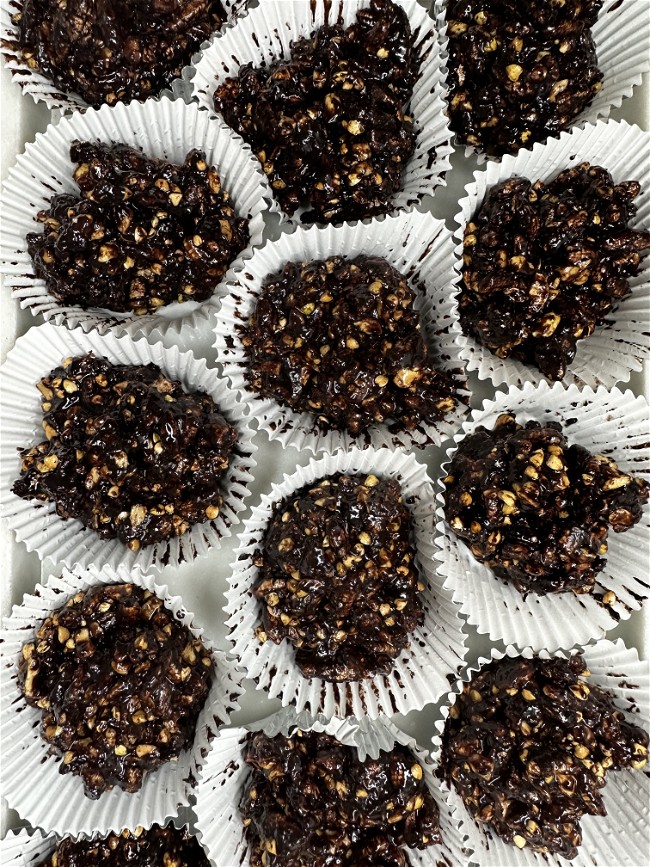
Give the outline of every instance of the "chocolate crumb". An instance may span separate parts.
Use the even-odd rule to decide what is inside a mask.
[[[625,532],[641,519],[643,506],[649,500],[650,486],[645,480],[620,470],[613,461],[602,455],[594,455],[580,445],[569,445],[559,423],[530,421],[524,426],[517,423],[514,415],[504,414],[498,418],[493,431],[481,426],[462,440],[449,466],[445,484],[445,518],[453,533],[461,539],[479,562],[483,562],[498,576],[513,584],[522,593],[547,593],[571,591],[576,594],[593,593],[597,576],[605,566],[609,527],[616,532]]]
[[[18,665],[18,686],[28,704],[41,710],[40,735],[62,759],[59,771],[81,776],[86,796],[94,800],[115,786],[131,794],[141,788],[145,774],[178,757],[193,741],[198,716],[208,696],[214,663],[207,648],[164,607],[163,601],[150,591],[129,583],[97,586],[73,595],[66,604],[50,613],[40,624],[33,639],[23,645]]]

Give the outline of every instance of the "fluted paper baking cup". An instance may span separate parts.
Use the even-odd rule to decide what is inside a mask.
[[[645,505],[640,523],[623,533],[609,532],[605,567],[597,577],[594,593],[575,595],[571,592],[523,595],[511,584],[500,579],[485,565],[477,561],[465,543],[453,534],[444,518],[443,480],[448,470],[445,462],[438,485],[437,498],[437,558],[439,575],[445,578],[444,584],[470,623],[493,640],[541,649],[569,648],[599,638],[639,608],[649,595],[648,574],[648,552],[650,540],[650,505]],[[531,420],[560,422],[570,444],[579,444],[594,454],[603,454],[616,462],[622,470],[650,480],[650,445],[648,441],[648,401],[628,391],[567,387],[557,383],[551,387],[545,383],[535,386],[528,383],[521,388],[498,394],[495,400],[486,400],[481,408],[474,411],[454,438],[456,445],[447,451],[447,461],[451,460],[461,440],[482,425],[491,430],[500,413],[511,412],[522,425]],[[611,593],[615,595],[605,603],[603,596]]]
[[[0,371],[0,428],[2,435],[0,446],[0,509],[19,542],[24,542],[29,551],[35,550],[41,559],[49,557],[69,567],[135,565],[145,569],[189,561],[220,545],[220,540],[230,535],[248,496],[256,448],[246,424],[238,420],[236,398],[223,380],[201,360],[175,347],[167,349],[160,344],[150,345],[143,339],[134,342],[129,336],[100,335],[48,324],[31,329],[17,340]],[[133,551],[118,539],[103,540],[75,519],[64,520],[56,514],[55,504],[23,499],[10,492],[20,473],[19,449],[35,445],[44,438],[41,429],[42,412],[37,382],[68,357],[90,353],[116,364],[144,365],[154,362],[169,377],[180,382],[186,391],[197,390],[205,392],[213,399],[228,422],[238,429],[239,439],[228,470],[219,482],[224,502],[216,519],[192,526],[184,535]]]
[[[216,38],[202,54],[192,81],[194,96],[202,106],[214,113],[213,95],[217,85],[230,77],[236,77],[240,67],[248,63],[258,66],[290,56],[292,43],[310,35],[324,25],[340,23],[347,27],[356,20],[358,10],[369,6],[371,0],[282,0],[278,2],[266,0]],[[409,105],[409,114],[413,117],[417,136],[416,148],[403,173],[401,190],[392,197],[390,204],[396,210],[416,203],[424,194],[431,194],[436,186],[445,184],[444,174],[450,168],[451,136],[446,115],[444,71],[441,66],[440,47],[435,27],[426,10],[414,0],[399,0],[411,26],[414,46],[421,60],[419,74]]]
[[[229,191],[237,216],[248,218],[249,244],[231,264],[229,273],[234,273],[261,243],[264,224],[263,216],[271,197],[266,179],[248,145],[221,121],[180,100],[161,99],[89,110],[51,125],[30,144],[10,172],[2,192],[2,237],[0,243],[0,274],[21,306],[56,323],[104,332],[112,328],[116,333],[149,334],[154,330],[186,338],[206,319],[206,302],[188,301],[166,305],[156,312],[138,316],[95,307],[86,309],[57,301],[49,292],[45,281],[35,275],[33,263],[27,248],[27,234],[43,232],[36,219],[39,211],[48,208],[52,197],[61,193],[79,195],[79,189],[73,178],[74,165],[70,159],[70,145],[74,140],[125,144],[142,150],[146,155],[182,164],[188,152],[195,148],[205,151],[207,162],[218,170],[224,190]],[[214,288],[224,285],[228,274]]]
[[[423,850],[403,848],[412,867],[435,867],[440,864],[459,865],[468,863],[469,850],[464,847],[452,812],[432,774],[432,766],[425,752],[405,733],[384,717],[373,720],[328,721],[322,717],[314,718],[306,714],[296,714],[293,709],[286,709],[251,726],[225,729],[213,743],[199,778],[196,807],[198,836],[208,855],[215,864],[249,866],[249,850],[239,812],[239,804],[251,770],[242,759],[242,747],[251,731],[262,731],[269,737],[281,733],[289,737],[296,729],[326,732],[343,744],[357,749],[362,762],[367,757],[378,758],[380,753],[389,751],[397,744],[407,747],[419,761],[424,771],[424,779],[439,809],[442,843]]]
[[[459,201],[460,210],[456,217],[459,228],[455,231],[457,268],[462,269],[463,255],[463,236],[465,227],[483,203],[489,189],[514,176],[548,182],[565,169],[576,166],[585,161],[608,169],[616,184],[635,179],[641,184],[641,193],[635,201],[638,212],[629,225],[638,230],[650,226],[650,162],[647,157],[650,147],[650,133],[625,122],[601,121],[534,146],[532,151],[520,150],[516,156],[505,156],[501,163],[491,162],[481,171],[474,173],[475,181],[466,187],[467,195]],[[640,371],[650,352],[650,334],[648,330],[648,311],[650,307],[650,255],[644,255],[638,275],[629,279],[631,293],[591,336],[578,342],[576,356],[568,366],[565,381],[612,388],[616,383],[628,381],[632,371]],[[473,338],[461,332],[458,340],[459,354],[468,371],[475,371],[481,379],[488,379],[495,385],[519,386],[526,382],[537,384],[547,380],[538,369],[513,358],[501,359]]]
[[[4,748],[1,776],[3,792],[9,804],[31,825],[60,835],[101,834],[160,823],[177,814],[179,807],[187,805],[210,741],[238,706],[238,698],[243,692],[236,668],[223,652],[217,651],[194,621],[194,616],[184,608],[180,597],[170,595],[166,586],[156,584],[153,578],[136,569],[119,566],[115,568],[63,569],[60,577],[51,576],[45,585],[38,584],[33,594],[25,595],[22,605],[16,606],[3,624],[0,681],[2,692],[0,718],[2,725]],[[50,755],[48,745],[39,735],[41,711],[27,705],[16,684],[18,658],[23,644],[31,639],[44,618],[78,592],[94,586],[131,582],[151,591],[164,601],[165,607],[212,651],[215,673],[210,692],[198,719],[194,741],[178,758],[145,775],[141,790],[133,795],[115,787],[94,801],[85,796],[81,777],[70,774],[60,775],[61,756]]]
[[[13,79],[18,82],[24,94],[28,94],[37,102],[44,101],[48,109],[72,110],[88,108],[88,104],[79,94],[72,92],[64,92],[37,69],[31,69],[23,57],[18,42],[19,30],[12,21],[12,17],[22,12],[23,4],[22,0],[7,0],[0,9],[0,45],[5,64],[12,74]],[[235,20],[247,4],[247,0],[220,0],[226,13],[226,20],[222,27]],[[158,96],[170,92],[181,97],[185,95],[185,84],[182,76],[170,82],[170,86],[154,96]]]
[[[221,304],[216,320],[216,349],[224,370],[241,401],[242,409],[272,439],[300,450],[306,448],[315,453],[323,449],[331,451],[356,445],[419,447],[440,443],[454,434],[467,411],[468,393],[461,375],[457,341],[461,338],[453,289],[458,279],[454,269],[453,241],[443,222],[426,213],[411,212],[368,222],[322,227],[298,228],[257,250],[220,298]],[[456,409],[435,424],[422,423],[412,431],[390,431],[388,425],[375,425],[356,437],[344,430],[324,430],[318,425],[316,415],[305,412],[299,413],[249,389],[246,379],[248,360],[241,338],[241,329],[254,312],[265,278],[280,272],[287,262],[323,260],[336,255],[352,259],[358,255],[381,256],[407,278],[416,292],[416,302],[433,366],[456,377],[459,399]]]
[[[53,851],[56,844],[54,836],[44,836],[42,832],[37,830],[32,832],[22,829],[18,831],[9,831],[4,839],[0,841],[0,863],[5,867],[38,867]]]
[[[450,594],[444,590],[433,561],[434,517],[433,490],[425,468],[413,456],[400,451],[352,448],[347,452],[328,453],[275,484],[245,523],[234,555],[226,608],[233,652],[246,676],[256,682],[256,687],[281,700],[283,707],[293,703],[298,711],[306,710],[329,717],[366,716],[374,719],[381,714],[405,713],[436,701],[448,687],[448,677],[461,668],[466,651],[461,621]],[[255,551],[261,547],[269,520],[280,502],[305,486],[335,473],[373,474],[381,478],[394,478],[400,483],[404,501],[411,511],[417,564],[425,589],[422,594],[425,621],[411,633],[409,646],[396,660],[390,673],[352,682],[332,683],[316,677],[308,678],[302,675],[295,662],[294,648],[286,640],[277,646],[270,639],[260,645],[254,630],[261,620],[261,605],[251,592],[259,571],[252,561]]]
[[[647,4],[633,0],[604,0],[597,21],[591,30],[596,50],[598,68],[603,72],[602,87],[593,100],[572,122],[571,128],[584,126],[601,118],[608,118],[612,110],[621,106],[624,99],[631,96],[635,87],[641,85],[643,75],[650,70],[650,24]],[[432,12],[443,42],[442,47],[443,62],[448,65],[446,12],[447,0],[435,0]],[[480,163],[489,160],[482,151],[470,146],[465,146],[465,156],[476,155]]]
[[[442,789],[455,814],[455,818],[469,848],[473,849],[472,862],[482,867],[598,867],[639,867],[646,864],[650,843],[649,829],[650,779],[646,772],[625,769],[608,772],[606,785],[601,791],[607,812],[605,817],[585,815],[580,821],[583,839],[575,859],[569,860],[557,855],[536,853],[526,848],[520,849],[506,842],[471,817],[455,788],[443,782]],[[619,638],[616,642],[603,640],[580,650],[591,673],[589,682],[609,691],[615,704],[631,722],[648,730],[650,715],[650,680],[647,661],[640,661],[636,649],[628,649]],[[504,653],[492,648],[491,658],[480,658],[477,666],[466,671],[442,709],[442,718],[435,723],[439,733],[433,738],[432,759],[435,767],[439,765],[442,746],[442,735],[449,710],[464,686],[483,665],[506,656],[532,658],[534,652],[529,648],[519,651],[509,644]],[[538,656],[567,658],[567,654],[541,651]]]

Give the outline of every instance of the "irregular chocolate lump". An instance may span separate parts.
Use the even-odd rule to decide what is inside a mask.
[[[466,685],[451,709],[443,732],[440,775],[458,791],[472,817],[511,844],[572,859],[577,855],[581,839],[580,820],[583,815],[607,815],[601,793],[608,771],[646,766],[649,736],[639,727],[626,721],[623,713],[616,709],[608,692],[595,685],[587,686],[584,659],[578,654],[569,659],[507,658],[487,664]]]
[[[76,141],[71,145],[70,156],[77,166],[72,175],[80,190],[80,195],[60,194],[53,197],[49,208],[38,213],[38,221],[44,223],[44,232],[26,236],[36,275],[44,280],[50,293],[58,302],[84,307],[102,307],[116,312],[151,313],[172,302],[202,301],[210,297],[233,260],[249,244],[248,220],[237,217],[228,193],[222,189],[218,172],[206,163],[203,151],[190,150],[182,166],[151,158],[123,144],[112,145]]]
[[[146,99],[158,94],[178,76],[204,41],[221,27],[227,15],[220,0],[152,0],[146,3],[132,0],[22,0],[20,11],[12,16],[16,31],[15,43],[10,45],[19,50],[25,63],[65,91],[78,94],[91,106]]]
[[[452,377],[432,368],[428,347],[421,334],[418,313],[414,306],[416,295],[404,277],[382,258],[361,256],[351,260],[339,257],[317,262],[288,263],[282,271],[266,279],[242,341],[251,364],[246,375],[251,388],[264,397],[270,397],[296,411],[314,414],[319,427],[343,429],[356,436],[372,425],[386,423],[391,431],[412,430],[422,423],[434,424],[457,406],[456,388]]]
[[[115,786],[132,793],[141,789],[144,774],[179,756],[193,741],[196,723],[209,691],[213,665],[210,653],[152,592],[131,584],[99,585],[75,595],[43,621],[32,640],[24,644],[18,666],[18,685],[29,705],[42,709],[41,736],[62,759],[59,772],[80,775],[86,796],[95,799]]]
[[[398,744],[375,760],[359,761],[357,749],[343,745],[326,733],[298,731],[290,738],[280,735],[269,737],[261,733],[250,735],[243,749],[244,760],[254,769],[239,805],[250,846],[250,867],[374,867],[406,867],[410,863],[403,847],[422,849],[441,841],[438,825],[439,810],[423,779],[423,768],[411,752]]]
[[[512,583],[521,592],[545,593],[571,591],[577,594],[593,592],[598,573],[605,567],[609,526],[616,532],[624,532],[640,520],[643,506],[648,500],[650,487],[645,480],[622,472],[613,461],[602,455],[594,455],[581,446],[569,444],[558,423],[529,421],[523,428],[511,414],[499,416],[493,431],[480,426],[462,440],[450,464],[445,482],[445,517],[452,530],[470,549],[475,558],[490,567],[496,575]]]
[[[107,361],[88,355],[68,359],[38,383],[43,411],[43,427],[47,440],[22,451],[21,477],[14,483],[13,492],[20,497],[55,503],[58,516],[77,519],[104,539],[117,537],[134,550],[184,534],[192,525],[218,517],[223,497],[220,481],[226,472],[238,438],[237,430],[227,423],[210,397],[202,392],[186,393],[180,383],[167,378],[157,366],[114,365]]]
[[[389,673],[397,656],[409,643],[409,635],[424,619],[420,594],[424,588],[415,565],[410,512],[403,502],[399,482],[389,479],[337,474],[305,488],[283,501],[272,515],[261,550],[254,557],[259,570],[253,593],[262,603],[262,625],[256,632],[261,642],[271,639],[277,644],[287,637],[296,649],[296,662],[305,677],[318,677],[334,682],[359,680],[380,673]]]
[[[636,211],[633,201],[641,190],[636,180],[615,185],[607,170],[584,163],[562,172],[548,183],[515,177],[492,188],[465,231],[463,279],[459,303],[461,328],[501,358],[513,357],[538,368],[550,380],[562,379],[576,352],[578,341],[590,336],[616,308],[619,302],[630,295],[628,279],[639,272],[642,251],[650,247],[650,232],[633,230],[628,226]]]
[[[134,831],[123,830],[120,834],[113,833],[104,838],[87,840],[74,840],[66,837],[58,843],[54,851],[39,867],[94,867],[102,863],[107,867],[185,867],[210,867],[210,863],[196,838],[185,828],[180,830],[171,825],[163,828],[156,824],[148,829],[139,828]]]
[[[601,88],[603,75],[598,68],[591,28],[597,19],[603,0],[449,0],[446,17],[449,40],[448,80],[450,124],[460,142],[471,145],[491,155],[499,156],[559,134],[590,104]]]
[[[312,206],[302,219],[332,222],[362,218],[390,210],[390,197],[401,188],[401,174],[415,148],[416,136],[412,118],[405,113],[418,74],[419,60],[413,49],[413,36],[404,10],[389,0],[370,0],[369,7],[359,10],[356,21],[346,28],[339,24],[321,27],[313,36],[294,42],[289,59],[278,60],[265,67],[242,66],[236,77],[226,79],[214,92],[214,107],[251,146],[267,174],[277,200],[285,212],[292,215],[300,206]]]

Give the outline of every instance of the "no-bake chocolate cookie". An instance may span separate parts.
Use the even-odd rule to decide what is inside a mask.
[[[18,666],[18,685],[28,704],[42,710],[41,735],[62,758],[60,772],[82,776],[85,794],[93,799],[116,786],[129,793],[141,789],[144,774],[173,759],[193,743],[196,721],[209,693],[213,667],[212,657],[201,641],[193,636],[152,592],[131,584],[101,585],[78,593],[40,623],[34,638],[24,644]]]
[[[16,29],[15,41],[9,46],[18,51],[29,68],[40,73],[64,91],[75,93],[92,106],[145,99],[158,94],[179,76],[203,42],[226,21],[226,13],[220,0],[156,0],[144,3],[131,0],[102,0],[101,4],[82,0],[22,0],[19,11],[11,17]]]
[[[19,497],[54,502],[59,517],[77,519],[104,539],[117,537],[134,550],[184,534],[193,524],[217,518],[224,497],[220,481],[226,472],[238,439],[238,431],[223,418],[213,400],[203,392],[187,393],[179,382],[168,379],[157,366],[117,365],[90,355],[69,358],[38,383],[43,411],[43,427],[47,440],[22,451],[21,475],[12,488]]]
[[[575,858],[581,841],[580,819],[584,814],[606,816],[601,792],[608,772],[628,768],[641,769],[647,764],[648,736],[641,728],[626,721],[623,713],[614,707],[610,693],[595,685],[587,686],[584,660],[578,653],[569,660],[514,657],[488,663],[475,674],[451,707],[442,738],[440,774],[459,793],[472,817],[514,846]]]
[[[261,733],[250,735],[243,751],[244,760],[254,769],[239,805],[250,848],[250,867],[330,867],[335,864],[344,867],[406,867],[410,863],[403,847],[423,849],[440,841],[438,808],[423,779],[423,768],[409,750],[397,744],[391,751],[361,763],[356,748],[345,746],[326,733],[298,731],[290,738],[280,735],[269,737]]]
[[[292,215],[301,205],[310,209],[302,218],[307,221],[335,222],[362,218],[390,210],[390,197],[401,188],[401,175],[415,148],[416,136],[412,118],[406,112],[420,64],[405,11],[389,0],[371,0],[369,7],[359,10],[356,21],[346,28],[339,24],[322,27],[311,36],[294,42],[290,57],[256,69],[250,62],[241,67],[237,76],[226,79],[214,92],[214,105],[227,122],[249,143],[259,159],[283,211]]]
[[[584,163],[560,173],[548,183],[514,177],[490,189],[481,207],[465,228],[463,278],[459,302],[460,322],[464,331],[501,358],[513,357],[539,369],[550,380],[562,379],[576,352],[578,341],[590,336],[630,293],[628,279],[639,272],[642,251],[650,247],[650,232],[633,230],[628,226],[636,211],[633,202],[641,190],[637,181],[615,184],[606,169]]]
[[[102,863],[107,867],[156,867],[210,867],[210,863],[196,838],[185,828],[180,830],[171,825],[164,827],[155,824],[149,829],[138,828],[134,831],[123,830],[120,834],[113,833],[104,838],[87,840],[76,840],[65,838],[59,842],[53,852],[39,867],[94,867]]]
[[[293,410],[312,414],[319,427],[341,429],[356,435],[377,424],[387,424],[390,430],[412,430],[420,424],[434,424],[459,405],[454,378],[433,368],[427,346],[420,329],[419,315],[414,306],[416,295],[404,277],[382,258],[361,256],[351,260],[336,256],[324,261],[287,263],[281,272],[269,276],[264,282],[255,309],[241,339],[250,362],[246,375],[250,388],[264,397],[270,397]]]
[[[396,657],[409,643],[409,635],[424,618],[420,594],[425,585],[419,580],[412,537],[411,514],[403,502],[399,483],[393,479],[335,474],[292,495],[279,504],[269,522],[261,550],[255,554],[254,561],[259,570],[253,592],[262,604],[262,626],[256,629],[259,641],[271,640],[278,644],[286,637],[296,649],[296,663],[305,677],[318,677],[334,682],[358,680],[391,670]]]
[[[449,0],[446,17],[449,42],[448,80],[450,124],[460,142],[471,145],[491,155],[499,156],[543,141],[569,127],[576,116],[592,102],[602,85],[591,29],[597,19],[603,0],[525,0]]]
[[[36,276],[44,280],[51,295],[62,304],[101,308],[140,315],[153,312],[172,302],[202,301],[210,297],[233,260],[245,248],[249,240],[247,220],[237,216],[227,191],[223,190],[218,172],[206,163],[205,154],[198,150],[189,151],[182,166],[147,157],[129,146],[74,141],[69,157],[78,166],[72,173],[81,195],[63,194],[53,196],[49,208],[38,213],[38,221],[44,224],[44,232],[26,236]]]
[[[605,567],[609,528],[622,533],[640,521],[643,505],[648,501],[650,487],[645,480],[621,471],[613,461],[602,455],[594,455],[580,445],[570,445],[559,423],[530,421],[522,427],[510,413],[498,417],[493,431],[481,426],[462,440],[450,463],[445,481],[444,504],[446,520],[451,529],[469,548],[476,559],[490,567],[495,574],[513,584],[522,593],[544,593],[570,591],[577,594],[593,592],[598,573]]]

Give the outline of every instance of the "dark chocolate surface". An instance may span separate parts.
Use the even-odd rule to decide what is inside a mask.
[[[624,714],[616,709],[608,692],[585,681],[585,663],[579,653],[569,660],[511,657],[487,664],[466,685],[450,711],[443,734],[440,774],[457,790],[473,818],[513,845],[575,859],[581,840],[580,820],[583,815],[606,815],[601,793],[608,772],[625,768],[641,769],[647,764],[648,734],[625,720]]]
[[[445,484],[445,517],[452,530],[470,549],[475,558],[489,566],[495,574],[512,583],[521,592],[545,593],[571,591],[577,594],[592,592],[599,572],[605,567],[609,527],[618,533],[627,530],[640,520],[643,506],[648,500],[650,487],[645,480],[621,471],[613,461],[602,455],[594,455],[579,445],[570,445],[559,423],[529,421],[523,428],[511,414],[499,416],[493,431],[480,426],[462,440],[449,466]]]
[[[21,0],[21,9],[12,19],[16,27],[16,44],[29,68],[39,72],[64,91],[76,93],[92,106],[145,99],[158,94],[178,76],[204,41],[224,23],[226,14],[220,0],[135,0]]]
[[[367,8],[359,10],[356,22],[345,28],[339,24],[322,27],[311,36],[293,43],[290,59],[280,59],[265,67],[256,68],[250,63],[243,65],[236,76],[226,79],[214,92],[214,106],[227,122],[249,143],[259,159],[284,212],[292,214],[301,206],[312,208],[302,218],[307,221],[336,222],[362,218],[390,210],[390,197],[401,188],[401,173],[414,151],[416,138],[412,118],[405,113],[420,66],[412,46],[413,36],[404,10],[389,0],[372,0]]]
[[[237,430],[226,422],[211,398],[203,392],[186,393],[180,383],[167,378],[157,366],[116,365],[90,355],[68,359],[37,384],[42,396],[43,426],[47,440],[22,451],[21,477],[13,485],[14,493],[24,498],[55,502],[58,516],[77,519],[104,539],[118,537],[133,550],[184,534],[193,524],[217,518],[224,495],[219,481],[226,472],[238,438]]]
[[[99,864],[109,867],[176,867],[210,867],[210,863],[196,838],[185,828],[180,830],[171,825],[163,828],[156,824],[149,829],[125,830],[119,834],[113,833],[104,838],[78,841],[68,838],[61,840],[50,857],[41,863],[38,867],[95,867]]]
[[[379,759],[360,762],[355,748],[343,745],[328,734],[298,731],[290,739],[281,735],[269,737],[261,733],[251,734],[243,750],[244,760],[254,769],[239,805],[250,846],[251,867],[404,867],[410,863],[403,847],[422,849],[441,841],[438,825],[438,808],[423,779],[423,770],[413,753],[398,744],[388,753],[381,753]]]
[[[296,662],[305,677],[315,676],[334,682],[358,680],[391,670],[395,658],[409,643],[409,635],[424,618],[420,593],[425,588],[418,575],[412,538],[411,515],[404,503],[397,480],[335,474],[292,495],[279,504],[271,517],[261,550],[254,557],[259,570],[253,593],[262,602],[262,625],[256,632],[261,641],[271,640],[279,644],[285,637],[296,647]]]
[[[525,0],[450,0],[446,16],[449,41],[448,79],[450,124],[459,142],[471,145],[491,155],[499,156],[557,135],[570,126],[576,116],[592,102],[602,85],[591,28],[597,19],[603,0]]]
[[[465,230],[463,279],[459,302],[461,328],[501,358],[513,357],[539,369],[550,380],[562,379],[576,352],[578,341],[590,336],[597,326],[603,325],[622,299],[630,295],[629,278],[639,272],[642,251],[650,247],[650,232],[633,230],[628,226],[636,211],[633,201],[641,190],[636,180],[615,185],[606,169],[585,163],[561,172],[549,183],[514,177],[492,188]]]
[[[132,584],[100,585],[71,597],[64,606],[52,612],[38,628],[34,639],[24,644],[18,666],[18,685],[28,704],[42,709],[41,736],[62,759],[59,772],[78,774],[82,779],[86,796],[94,799],[116,786],[129,793],[141,789],[144,774],[175,758],[193,742],[198,715],[208,695],[213,665],[211,655],[199,638],[194,638],[153,593]]]
[[[451,375],[433,369],[428,347],[420,330],[419,314],[414,306],[416,295],[406,280],[383,258],[362,256],[351,260],[339,257],[317,262],[287,263],[281,272],[267,277],[242,340],[251,365],[246,374],[250,387],[264,397],[270,397],[298,412],[309,412],[321,428],[345,429],[355,436],[375,424],[386,423],[391,431],[415,429],[420,423],[434,424],[457,406],[456,387]]]
[[[77,166],[73,174],[81,195],[60,194],[53,197],[49,208],[38,213],[38,221],[44,224],[44,231],[26,236],[36,275],[44,280],[51,295],[60,303],[140,314],[155,312],[171,302],[202,301],[210,297],[235,257],[249,244],[248,220],[237,217],[228,193],[222,189],[218,171],[206,163],[203,151],[190,150],[182,166],[147,157],[129,146],[76,141],[71,145],[70,158]]]

